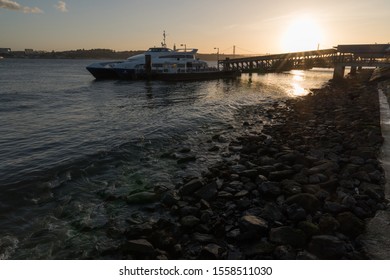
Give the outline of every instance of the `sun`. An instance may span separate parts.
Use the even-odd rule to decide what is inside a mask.
[[[316,50],[319,46],[323,38],[322,30],[321,29],[313,18],[306,16],[302,16],[296,18],[287,25],[281,41],[281,46],[284,52],[294,52],[312,50]]]

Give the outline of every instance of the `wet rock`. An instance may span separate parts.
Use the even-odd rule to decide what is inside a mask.
[[[305,210],[301,207],[296,204],[292,204],[287,207],[286,210],[288,218],[293,221],[300,221],[305,220],[307,215]]]
[[[314,235],[318,235],[320,230],[319,231],[319,227],[315,224],[311,222],[307,221],[301,221],[297,226],[297,228],[301,229],[305,234],[306,237],[309,238],[313,236]]]
[[[330,171],[330,172],[334,171],[338,169],[338,165],[334,162],[330,161],[325,161],[309,169],[308,172],[310,174],[316,174],[325,172]]]
[[[356,201],[354,197],[350,195],[346,195],[342,200],[342,206],[343,204],[346,208],[351,209],[353,209],[355,206],[357,202]]]
[[[340,259],[347,254],[347,244],[343,241],[336,237],[331,235],[319,235],[317,236],[313,236],[311,241],[309,244],[309,251],[321,259]]]
[[[226,198],[224,199],[232,198],[233,196],[233,194],[229,192],[225,191],[221,191],[219,192],[218,192],[217,196],[220,198]]]
[[[264,232],[268,229],[268,224],[266,220],[262,219],[262,218],[251,215],[244,215],[240,220],[240,226],[243,232],[244,231]]]
[[[141,236],[146,236],[152,233],[153,229],[153,227],[151,223],[146,222],[146,223],[131,225],[130,224],[125,232],[126,237],[129,238],[133,238]]]
[[[195,192],[195,195],[200,198],[205,200],[206,201],[210,201],[214,199],[216,197],[217,193],[217,188],[218,186],[216,182],[212,182],[212,183],[206,185],[202,187]]]
[[[287,198],[285,203],[288,205],[294,204],[294,203],[300,206],[306,210],[306,211],[313,212],[319,209],[321,203],[320,202],[317,198],[317,197],[311,194],[305,193],[301,193],[288,197],[290,198]]]
[[[230,166],[230,170],[233,172],[238,174],[239,173],[246,171],[247,169],[245,165],[237,164],[235,165]]]
[[[283,180],[282,183],[282,189],[285,194],[289,196],[303,192],[302,191],[302,189],[299,183],[293,180]]]
[[[278,206],[274,203],[267,203],[261,211],[260,214],[260,216],[271,222],[283,221],[285,218]]]
[[[338,180],[332,179],[328,180],[319,184],[322,189],[329,192],[334,192],[338,188],[339,184]]]
[[[197,232],[195,232],[192,236],[193,239],[199,242],[204,243],[210,243],[215,241],[215,237],[214,236],[210,234],[206,234]]]
[[[258,238],[265,233],[268,229],[268,224],[266,220],[251,215],[247,215],[242,217],[239,221],[240,232],[241,232],[240,238],[242,241],[246,241],[256,239]]]
[[[248,258],[253,258],[257,256],[266,256],[272,254],[274,250],[275,246],[275,245],[266,241],[256,241],[258,242],[246,244],[242,249],[244,255]]]
[[[198,208],[194,206],[187,205],[187,206],[182,207],[179,211],[179,212],[181,216],[187,216],[194,215],[192,216],[198,215],[199,211],[199,208]]]
[[[150,242],[145,239],[137,239],[135,240],[130,240],[124,245],[122,249],[132,254],[139,255],[155,255],[155,250],[153,246]]]
[[[283,260],[292,260],[296,259],[296,255],[294,250],[291,246],[287,245],[280,245],[275,248],[274,252],[273,252],[276,259]]]
[[[236,229],[233,229],[226,234],[226,237],[236,240],[238,239],[241,234],[241,232],[239,228],[234,228]]]
[[[245,177],[252,179],[256,179],[259,174],[257,170],[255,169],[250,169],[239,173],[240,176]]]
[[[240,198],[247,196],[249,193],[247,190],[243,190],[239,192],[234,195],[235,197]]]
[[[283,170],[270,172],[268,176],[269,180],[274,181],[280,182],[281,181],[285,179],[287,179],[293,176],[296,173],[292,170],[288,170]]]
[[[194,228],[198,223],[199,225],[200,219],[194,216],[190,215],[188,216],[182,217],[180,220],[181,225],[186,228]]]
[[[129,203],[148,203],[155,202],[158,198],[158,196],[153,192],[140,192],[138,193],[132,194],[128,196],[127,195],[126,201]]]
[[[192,194],[203,186],[203,184],[201,180],[197,179],[193,179],[181,187],[180,191],[183,196],[189,195],[193,195]]]
[[[301,251],[300,253],[299,251],[296,257],[297,260],[315,260],[318,258],[312,254],[308,253],[310,252],[305,251]]]
[[[222,249],[219,245],[212,243],[210,243],[203,247],[201,253],[201,258],[204,259],[219,259],[220,251],[221,253]]]
[[[173,190],[171,190],[163,194],[161,198],[161,202],[165,205],[169,207],[171,207],[177,203],[180,199],[180,198],[177,192]]]
[[[335,214],[345,211],[346,211],[346,207],[343,205],[336,202],[328,201],[326,201],[323,206],[324,210],[329,212]]]
[[[280,184],[275,182],[264,182],[259,185],[259,191],[265,195],[275,197],[281,194],[281,191]]]
[[[287,226],[281,226],[283,227],[273,228],[271,229],[269,234],[269,238],[271,242],[278,244],[285,245],[290,245],[294,247],[301,247],[305,245],[305,235],[303,231],[299,229],[294,229],[293,227]]]
[[[326,214],[322,216],[321,217],[318,225],[321,233],[324,234],[332,234],[338,229],[340,225],[338,221],[331,215],[330,214]]]

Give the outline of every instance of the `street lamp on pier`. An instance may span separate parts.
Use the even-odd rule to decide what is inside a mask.
[[[215,47],[213,48],[217,50],[217,68],[219,71],[219,48]]]

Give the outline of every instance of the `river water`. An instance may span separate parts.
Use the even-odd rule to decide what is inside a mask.
[[[0,259],[65,259],[98,258],[97,252],[114,245],[117,240],[107,232],[108,225],[125,226],[129,218],[140,215],[138,207],[119,199],[107,200],[106,194],[112,192],[115,198],[160,186],[173,187],[187,177],[196,177],[210,164],[218,160],[218,156],[207,152],[208,140],[215,135],[233,136],[229,132],[242,125],[236,118],[237,112],[246,106],[258,105],[266,108],[289,98],[295,98],[306,94],[313,88],[319,88],[332,77],[332,71],[321,69],[306,71],[293,71],[276,74],[252,75],[246,74],[235,80],[221,80],[171,83],[158,81],[96,81],[84,68],[93,61],[77,60],[3,59],[0,63]],[[196,159],[182,165],[170,154],[184,149],[195,155]]]

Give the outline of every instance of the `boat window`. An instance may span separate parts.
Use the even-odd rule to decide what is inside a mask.
[[[196,58],[192,55],[186,55],[181,54],[177,55],[169,55],[159,57],[161,58],[166,58],[181,59],[185,58],[190,59],[194,59]]]
[[[147,51],[150,52],[168,52],[171,50],[167,48],[151,48]]]

